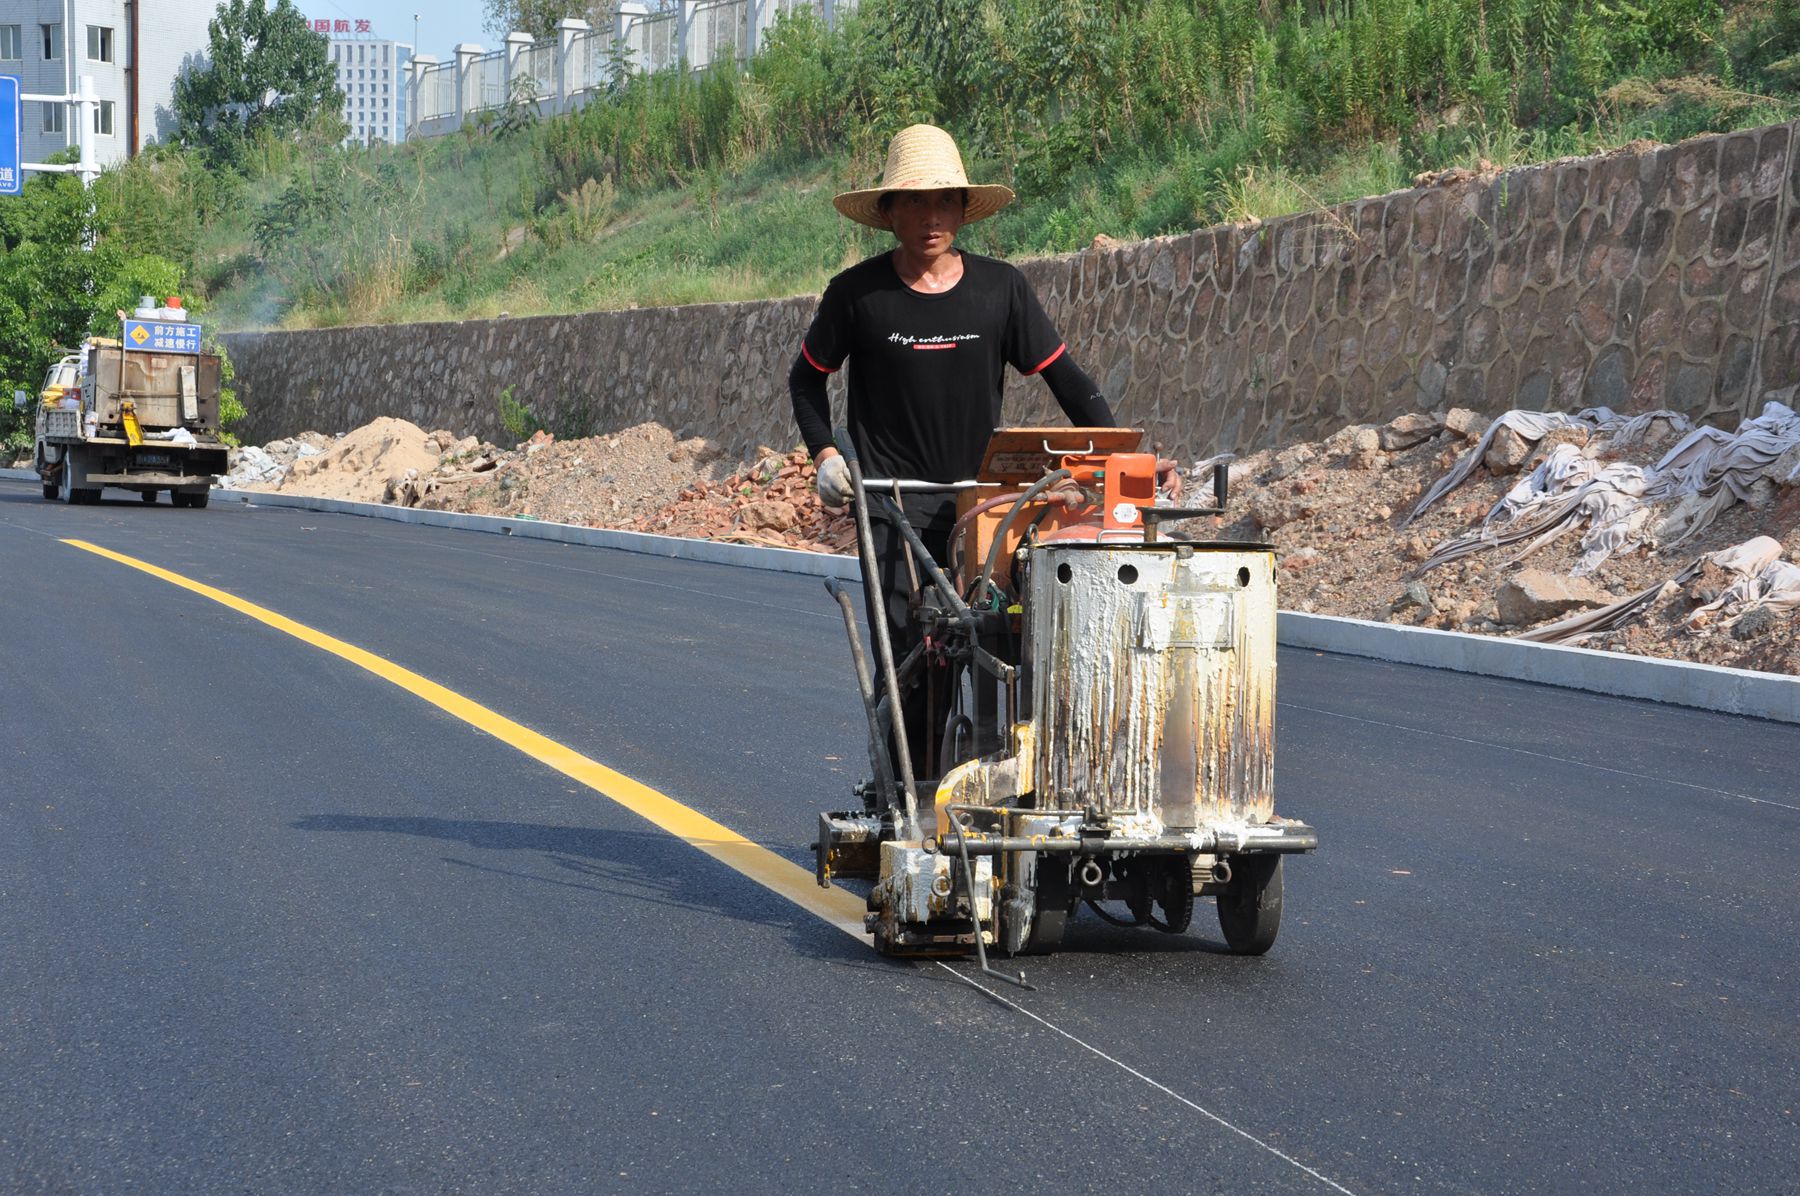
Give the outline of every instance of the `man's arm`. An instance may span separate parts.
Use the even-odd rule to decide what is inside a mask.
[[[1065,348],[1039,372],[1073,427],[1115,427],[1116,420],[1107,401],[1091,378],[1080,368]]]
[[[788,384],[795,419],[809,453],[816,463],[836,455],[830,422],[831,416],[827,384],[829,376],[841,367],[848,353],[850,336],[850,309],[841,274],[827,286],[789,373]]]
[[[1065,348],[1039,372],[1074,427],[1117,427],[1117,421],[1107,401],[1090,378],[1074,361]],[[1160,483],[1173,499],[1181,495],[1182,483],[1175,461],[1159,459],[1157,469]]]
[[[796,358],[788,376],[788,383],[795,420],[811,457],[816,461],[827,451],[833,454],[829,399],[827,385],[828,373],[812,364],[803,350]]]

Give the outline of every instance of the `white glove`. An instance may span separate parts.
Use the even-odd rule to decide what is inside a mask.
[[[840,508],[849,503],[852,495],[852,480],[845,459],[840,455],[832,455],[818,465],[816,482],[818,492],[823,503],[829,507]]]

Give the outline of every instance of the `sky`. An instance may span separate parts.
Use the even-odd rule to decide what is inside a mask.
[[[295,6],[310,20],[335,19],[369,19],[374,35],[411,44],[414,34],[413,14],[418,13],[418,51],[448,61],[455,44],[470,41],[487,49],[499,49],[500,41],[485,30],[483,0],[295,0]]]

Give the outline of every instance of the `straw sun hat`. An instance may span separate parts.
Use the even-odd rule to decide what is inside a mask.
[[[968,194],[964,224],[992,216],[1013,200],[1014,192],[1002,184],[975,185],[969,184],[956,143],[946,131],[931,125],[916,124],[898,132],[891,141],[881,186],[838,194],[833,201],[839,213],[863,225],[885,230],[892,227],[878,205],[882,195],[900,191],[932,191],[951,188],[966,189]]]

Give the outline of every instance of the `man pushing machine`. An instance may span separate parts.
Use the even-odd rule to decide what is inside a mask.
[[[828,284],[788,377],[795,418],[817,468],[818,493],[827,505],[841,508],[852,496],[850,469],[832,442],[827,377],[848,364],[847,430],[866,476],[948,483],[975,477],[990,437],[1000,423],[1005,367],[1043,378],[1066,416],[1077,427],[1116,427],[1111,408],[1090,377],[1076,363],[1021,272],[1006,262],[956,249],[954,240],[962,225],[994,215],[1015,198],[1005,185],[970,185],[951,135],[931,125],[913,125],[893,137],[880,186],[836,195],[834,205],[849,220],[894,233],[896,246],[836,275]],[[901,661],[917,645],[919,633],[907,616],[907,551],[902,532],[879,517],[871,527],[893,657]],[[945,566],[955,514],[955,494],[947,492],[902,494],[903,515],[939,564]],[[902,694],[904,725],[915,777],[925,773],[930,698],[927,684],[913,684]],[[1159,463],[1163,483],[1174,493],[1180,485],[1172,463]],[[871,628],[877,615],[875,594],[865,594]],[[939,670],[926,670],[935,685],[947,682]]]

